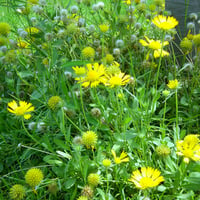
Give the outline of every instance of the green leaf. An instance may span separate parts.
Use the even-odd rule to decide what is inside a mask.
[[[63,162],[59,160],[55,159],[55,157],[50,155],[46,156],[42,159],[45,161],[45,162],[51,165],[55,165],[62,166],[63,164]]]
[[[69,68],[75,66],[82,66],[88,63],[91,63],[89,61],[85,61],[77,60],[78,61],[74,61],[68,62],[66,63],[61,66],[63,68]]]
[[[199,188],[200,182],[200,172],[192,172],[189,176],[189,177],[185,179],[186,183],[184,186],[184,188],[191,190],[198,191],[200,191],[200,186]]]
[[[73,157],[71,155],[66,152],[58,151],[56,151],[56,153],[65,158],[69,159],[69,160]]]
[[[67,180],[64,184],[65,189],[69,189],[75,184],[76,180],[75,178],[71,178]]]
[[[66,143],[62,141],[64,140],[56,139],[55,137],[54,142],[58,147],[63,149],[66,150],[68,149],[66,144],[64,144]]]
[[[25,71],[21,71],[23,72],[18,72],[18,75],[22,78],[32,77],[33,75],[33,73]]]

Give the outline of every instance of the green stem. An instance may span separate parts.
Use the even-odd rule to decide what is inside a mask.
[[[67,115],[66,113],[65,116],[70,122],[74,127],[82,133],[83,131],[70,119]]]
[[[24,120],[22,118],[22,125],[25,131],[30,138],[37,144],[38,144],[40,143],[36,140],[38,139],[36,139],[29,133],[24,124]]]
[[[86,116],[83,103],[83,100],[82,87],[80,83],[80,92],[81,106],[82,110],[85,121],[87,125],[88,129],[90,129],[90,127]]]
[[[162,132],[162,137],[164,140],[165,136],[165,120],[166,108],[166,104],[167,100],[165,97],[164,110],[163,116],[162,129],[163,129]]]
[[[176,108],[176,130],[175,141],[179,139],[180,138],[178,130],[179,117],[178,116],[178,96],[177,91],[176,89],[175,94]]]

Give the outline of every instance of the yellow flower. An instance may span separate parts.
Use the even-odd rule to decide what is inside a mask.
[[[100,83],[104,81],[105,68],[103,64],[99,65],[98,63],[93,63],[95,64],[87,64],[86,67],[86,76],[78,82],[82,84],[82,86],[86,87],[90,86],[91,87],[95,87],[100,84]]]
[[[84,132],[82,136],[82,144],[83,144],[88,148],[92,148],[92,150],[95,146],[97,142],[97,139],[98,137],[96,133],[92,131],[86,131],[88,132]]]
[[[114,158],[115,163],[118,164],[122,163],[123,162],[129,162],[129,158],[126,152],[123,151],[120,155],[120,157],[117,157],[115,152],[112,148],[111,152]]]
[[[168,88],[173,89],[177,89],[179,84],[178,80],[176,79],[174,80],[169,80],[169,83],[167,84]]]
[[[154,18],[152,21],[158,28],[165,30],[169,30],[174,28],[178,25],[178,21],[173,17],[168,16],[168,17],[161,15],[159,15],[155,17]]]
[[[18,116],[23,116],[25,120],[26,119],[29,119],[31,116],[32,115],[28,113],[34,111],[34,108],[31,103],[28,103],[24,101],[19,101],[19,107],[16,101],[14,99],[13,101],[8,103],[8,111]]]
[[[36,34],[39,33],[39,29],[35,27],[29,27],[25,29],[25,31],[32,35],[32,34]]]
[[[100,181],[100,177],[99,174],[94,173],[90,173],[87,179],[88,179],[88,181],[89,185],[94,187],[98,185]]]
[[[109,25],[104,24],[100,24],[102,25],[99,25],[99,27],[102,33],[103,31],[104,33],[108,31],[109,29]]]
[[[48,106],[53,110],[54,110],[59,106],[59,102],[60,104],[62,100],[59,96],[52,96],[48,101]]]
[[[95,56],[95,50],[91,47],[85,47],[82,51],[82,53],[83,57],[88,58],[94,58]]]
[[[107,159],[104,159],[102,162],[103,166],[108,167],[111,165],[111,160]]]
[[[24,40],[20,39],[18,39],[18,41],[17,45],[21,48],[27,48],[29,45],[29,43]]]
[[[11,32],[10,31],[11,28],[9,24],[4,22],[0,22],[0,35],[8,36],[7,35]]]
[[[15,186],[14,184],[10,190],[10,195],[11,199],[16,200],[22,200],[24,198],[26,190],[25,192],[25,190],[24,186],[20,185],[21,184],[16,184]]]
[[[165,52],[162,48],[162,53],[161,55],[162,42],[160,40],[156,40],[150,39],[146,36],[145,37],[146,41],[141,39],[140,40],[139,42],[144,46],[146,46],[150,49],[154,50],[154,57],[156,58],[162,56],[162,57],[170,55],[169,54],[166,50]],[[170,42],[167,41],[163,42],[163,47],[169,44],[169,43]]]
[[[163,176],[160,176],[161,172],[159,170],[151,168],[152,167],[142,167],[141,170],[137,170],[132,172],[132,175],[129,181],[133,182],[137,188],[141,189],[145,189],[155,187],[159,185],[160,183],[164,181],[164,180]]]
[[[178,140],[176,144],[177,150],[177,155],[182,156],[184,157],[184,161],[185,163],[189,163],[190,160],[196,161],[200,161],[200,144],[199,135],[190,134],[185,137],[184,140]]]
[[[124,0],[123,2],[127,4],[127,5],[131,5],[131,0]]]
[[[105,80],[104,85],[108,86],[112,88],[116,86],[120,86],[125,85],[130,81],[130,75],[125,75],[124,73],[120,72],[120,73],[113,75],[106,75],[106,76]]]
[[[25,176],[25,180],[27,184],[28,184],[33,188],[35,188],[35,186],[39,185],[41,181],[42,181],[44,177],[42,171],[40,169],[36,168],[31,168],[33,169],[29,169],[26,174]]]
[[[86,68],[85,67],[81,67],[75,66],[77,67],[72,67],[72,68],[77,76],[81,77],[86,75]]]

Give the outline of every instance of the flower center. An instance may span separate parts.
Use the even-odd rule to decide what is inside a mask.
[[[121,85],[122,83],[122,81],[120,77],[111,77],[110,81],[110,85]]]
[[[153,41],[149,44],[149,48],[153,49],[154,50],[161,49],[161,45],[159,41]]]
[[[17,107],[15,110],[16,115],[20,116],[25,114],[27,109],[25,108],[27,107]]]
[[[87,73],[87,77],[88,81],[94,81],[98,80],[99,76],[98,72],[97,72],[93,70],[92,70]]]
[[[142,189],[145,189],[150,187],[154,187],[154,182],[151,178],[147,177],[143,177],[143,179],[142,177],[139,183],[140,184]]]
[[[193,150],[191,149],[185,149],[183,152],[184,156],[190,158],[193,156]]]

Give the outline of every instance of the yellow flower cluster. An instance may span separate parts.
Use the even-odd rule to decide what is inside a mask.
[[[119,64],[115,62],[113,64],[108,67],[106,67],[102,64],[99,65],[98,63],[90,64],[86,64],[86,67],[79,67],[77,66],[72,68],[77,76],[75,79],[76,80],[84,87],[89,87],[87,86],[94,87],[95,87],[102,83],[106,86],[113,88],[113,87],[118,86],[126,85],[130,80],[130,76],[123,73],[121,71],[119,68]]]
[[[199,135],[190,134],[185,137],[184,140],[178,140],[176,144],[177,150],[177,155],[182,156],[184,157],[183,161],[186,163],[189,163],[190,160],[196,161],[200,161],[200,144]]]

